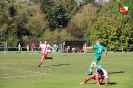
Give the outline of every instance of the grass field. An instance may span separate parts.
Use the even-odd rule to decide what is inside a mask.
[[[57,57],[55,53],[51,53],[47,55],[49,56],[53,56],[53,60],[45,60],[42,65],[41,67],[37,67],[41,57],[41,53],[33,53],[35,54],[23,52],[22,54],[14,53],[9,52],[11,53],[3,54],[5,53],[0,53],[0,88],[98,88],[100,87],[95,85],[95,80],[91,80],[86,83],[88,84],[80,85],[78,84],[83,81],[88,76],[84,73],[86,73],[89,67],[91,62],[92,62],[94,53],[62,53],[62,57]],[[101,61],[98,63],[101,64],[108,72],[110,81],[106,88],[132,88],[133,86],[133,52],[109,52],[107,57],[106,58],[102,57]],[[101,86],[104,87],[106,86]]]

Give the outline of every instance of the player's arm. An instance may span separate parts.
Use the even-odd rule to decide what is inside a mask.
[[[53,50],[55,50],[53,49],[55,48],[50,46],[50,49]]]
[[[109,78],[106,78],[106,81],[104,85],[106,86],[109,82]]]
[[[107,52],[106,50],[104,56],[106,57],[107,56]]]
[[[54,47],[51,47],[48,43],[48,47],[50,50],[54,50]]]
[[[94,47],[83,47],[83,49],[92,49]]]
[[[107,50],[104,46],[104,50],[105,52],[104,57],[108,56],[107,55]]]
[[[96,76],[96,82],[97,86],[100,86],[100,83],[98,77],[98,73]]]

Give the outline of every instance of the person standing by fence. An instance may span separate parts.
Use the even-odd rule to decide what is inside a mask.
[[[27,53],[29,53],[29,43],[26,48],[27,49]]]
[[[33,54],[34,52],[34,50],[35,46],[33,42],[30,47],[32,52]]]
[[[22,50],[21,45],[19,42],[18,47],[18,53],[21,53]]]

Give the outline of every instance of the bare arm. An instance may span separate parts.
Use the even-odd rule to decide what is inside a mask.
[[[100,86],[100,81],[99,83],[98,75],[96,75],[96,82],[97,86]]]
[[[106,78],[106,81],[104,85],[106,86],[109,82],[109,78]]]
[[[83,47],[83,49],[92,49],[94,47]]]
[[[107,51],[105,51],[104,57],[108,56],[107,55]]]

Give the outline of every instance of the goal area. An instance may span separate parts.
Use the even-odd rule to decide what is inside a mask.
[[[2,52],[7,53],[8,51],[7,42],[0,42],[0,52]]]

